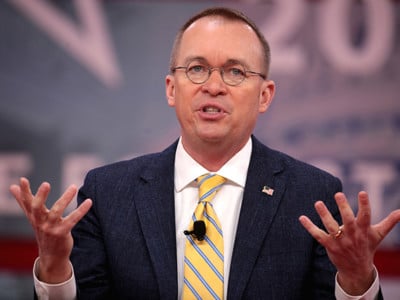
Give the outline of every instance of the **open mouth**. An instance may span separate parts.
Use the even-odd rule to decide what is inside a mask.
[[[202,111],[208,113],[220,113],[221,111],[222,110],[216,107],[212,107],[208,106],[207,107],[203,107]]]

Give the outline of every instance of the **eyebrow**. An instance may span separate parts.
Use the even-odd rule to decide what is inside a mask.
[[[190,63],[194,61],[198,61],[201,63],[203,63],[209,66],[211,66],[206,58],[205,58],[201,56],[188,56],[184,61],[184,65],[186,66]],[[237,59],[228,59],[222,66],[232,65],[239,64],[243,66],[246,70],[248,70],[250,69],[247,63]]]
[[[184,61],[184,65],[186,66],[193,61],[198,61],[202,63],[206,63],[205,64],[209,65],[207,60],[203,57],[199,56],[191,56],[187,57]]]
[[[224,64],[224,66],[228,65],[232,65],[239,64],[243,66],[246,70],[249,70],[250,69],[247,63],[244,62],[240,60],[236,59],[228,59]]]

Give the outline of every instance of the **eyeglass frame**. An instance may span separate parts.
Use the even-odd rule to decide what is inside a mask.
[[[241,84],[244,80],[246,78],[250,76],[259,76],[265,80],[266,80],[266,75],[261,73],[249,70],[245,70],[247,69],[241,63],[237,62],[234,64],[239,65],[243,68],[243,79],[237,83],[232,84],[225,81],[224,73],[225,75],[224,68],[228,67],[225,65],[221,67],[213,67],[206,65],[208,64],[201,63],[197,64],[208,69],[208,76],[203,81],[199,82],[193,81],[193,80],[188,74],[189,70],[190,71],[189,67],[193,62],[194,61],[190,61],[187,65],[186,67],[182,66],[178,66],[171,69],[172,74],[173,72],[174,74],[176,70],[185,70],[186,77],[193,83],[196,84],[202,84],[206,82],[210,77],[212,72],[215,70],[219,70],[220,75],[224,83],[230,86],[237,86]],[[195,64],[194,67],[196,66]],[[246,75],[249,74],[251,75]]]

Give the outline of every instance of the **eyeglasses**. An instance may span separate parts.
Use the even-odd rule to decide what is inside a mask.
[[[178,66],[172,69],[172,73],[178,70],[185,70],[186,75],[188,79],[192,82],[196,84],[201,84],[207,81],[211,75],[214,70],[218,70],[221,76],[223,81],[228,85],[233,86],[239,85],[244,79],[250,76],[259,76],[265,80],[267,78],[264,74],[244,69],[244,66],[239,63],[229,64],[225,66],[219,67],[211,67],[201,63],[195,61],[189,63],[186,67]]]

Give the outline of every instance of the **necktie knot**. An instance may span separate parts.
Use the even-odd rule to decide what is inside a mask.
[[[199,187],[199,202],[208,202],[212,200],[217,192],[222,186],[226,181],[226,179],[222,176],[215,174],[208,174],[210,173],[203,175],[198,177],[196,180]]]

